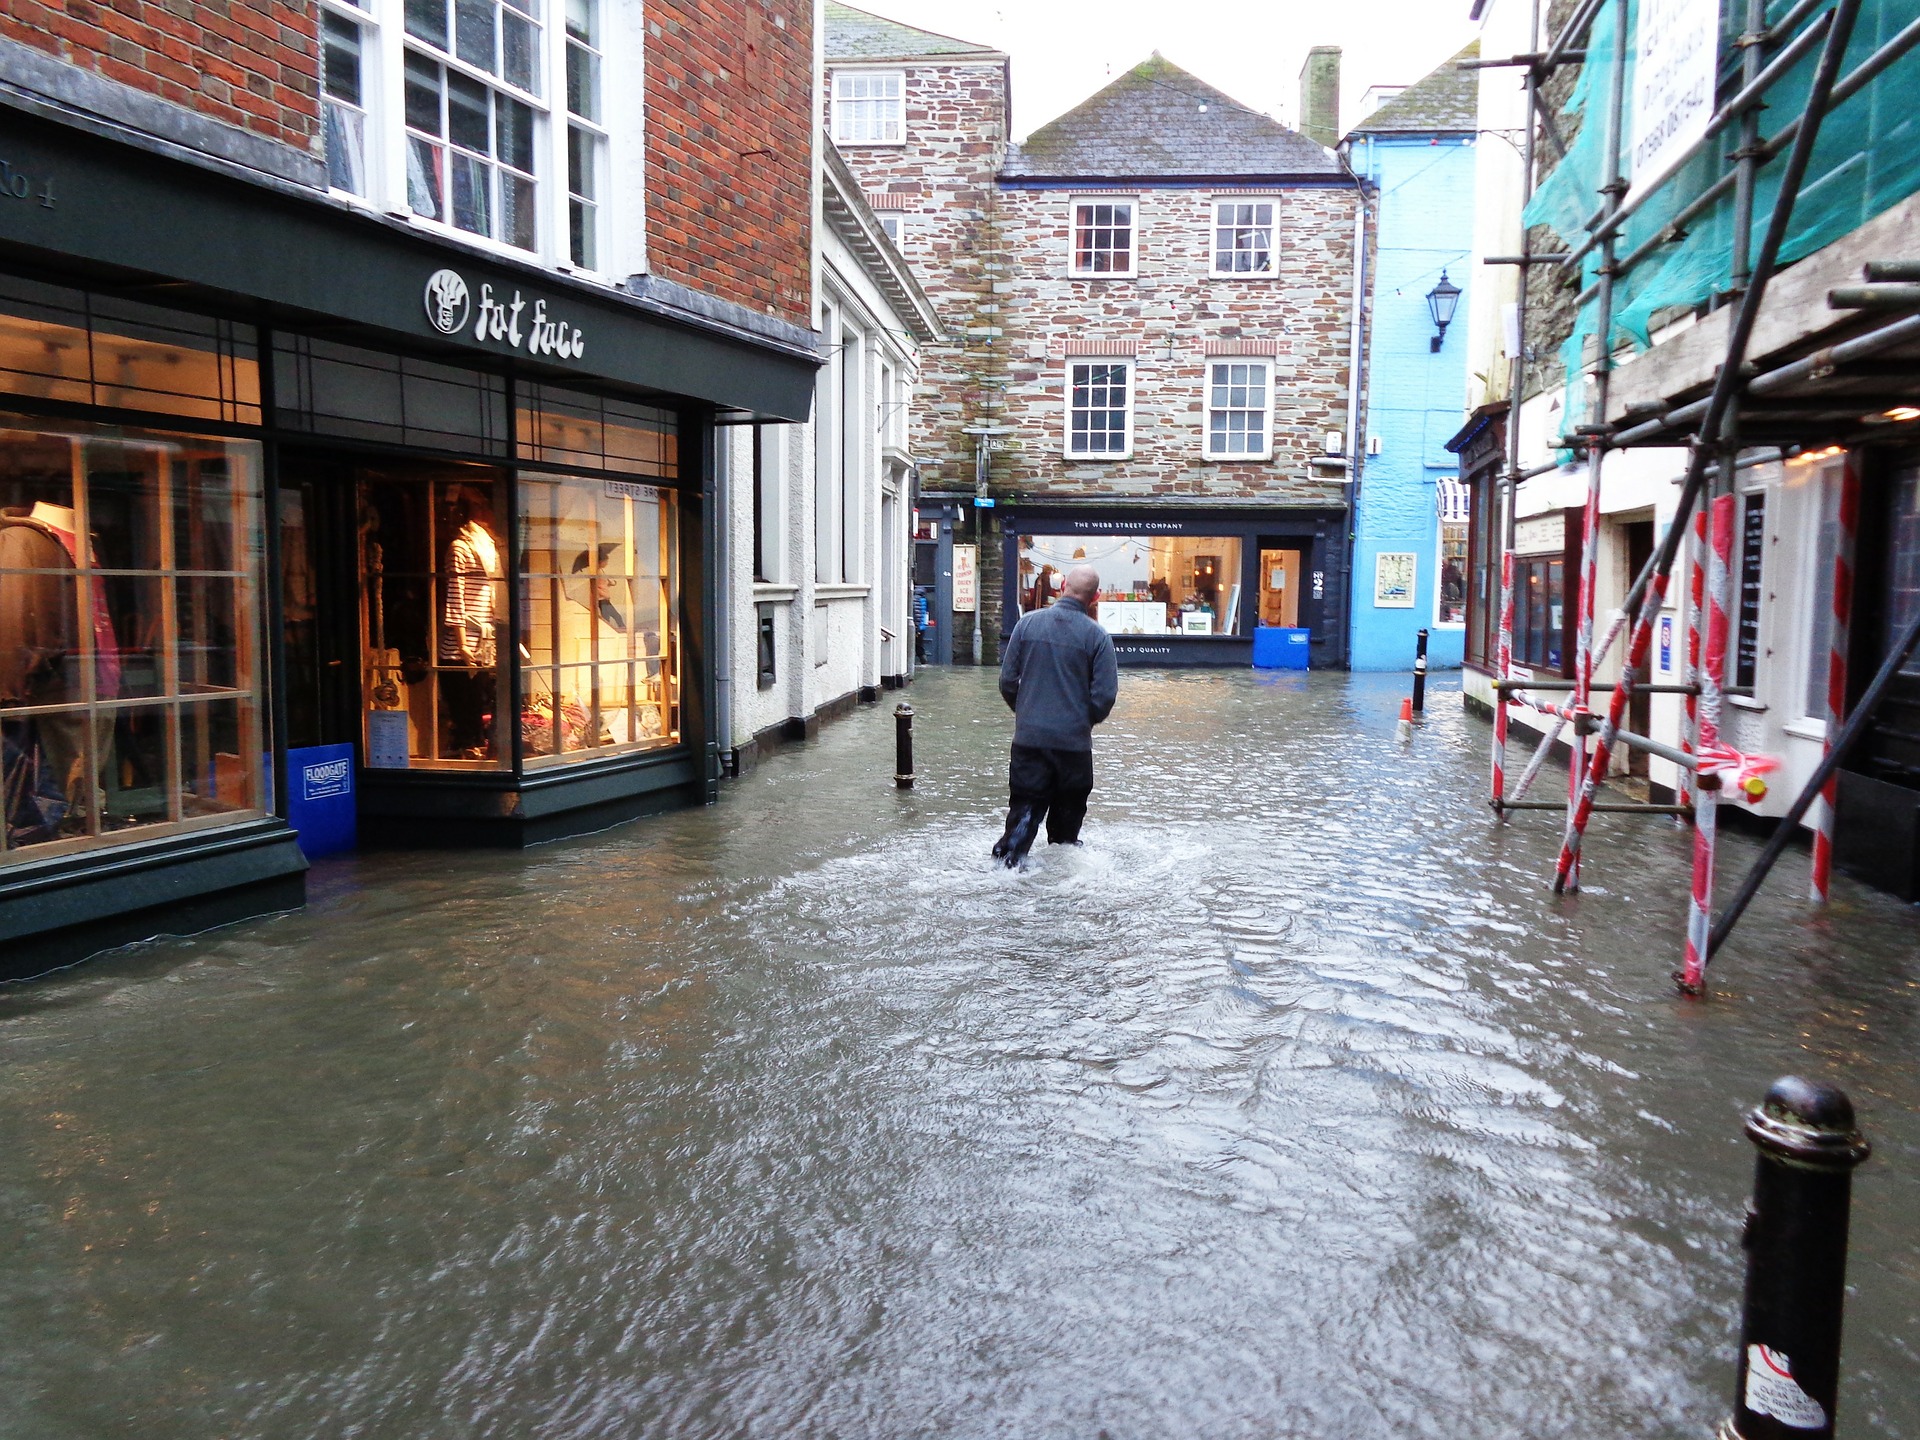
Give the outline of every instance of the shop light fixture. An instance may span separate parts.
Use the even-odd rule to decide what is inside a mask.
[[[1883,412],[1884,418],[1891,421],[1904,422],[1920,419],[1920,407],[1908,406],[1898,406]]]
[[[1453,319],[1462,290],[1450,282],[1447,273],[1444,269],[1439,281],[1426,296],[1428,307],[1437,332],[1431,341],[1431,352],[1437,353],[1442,349],[1445,331]]]

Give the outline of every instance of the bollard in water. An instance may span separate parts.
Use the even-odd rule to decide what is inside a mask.
[[[914,774],[912,725],[914,712],[909,704],[901,702],[894,712],[896,723],[896,773],[894,779],[897,788],[913,788]]]
[[[1776,1081],[1746,1121],[1746,1133],[1759,1150],[1743,1245],[1747,1252],[1747,1276],[1733,1417],[1722,1428],[1718,1440],[1821,1440],[1834,1434],[1852,1170],[1868,1156],[1871,1147],[1855,1127],[1852,1103],[1838,1087],[1789,1076]]]
[[[1414,664],[1411,709],[1416,718],[1424,715],[1424,699],[1428,666],[1427,657],[1429,638],[1429,631],[1423,627],[1416,634],[1416,656]]]

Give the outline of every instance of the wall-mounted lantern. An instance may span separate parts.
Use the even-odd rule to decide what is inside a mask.
[[[1442,348],[1446,329],[1454,317],[1461,289],[1451,283],[1444,269],[1440,280],[1425,297],[1437,332],[1431,341],[1431,353],[1438,353]]]

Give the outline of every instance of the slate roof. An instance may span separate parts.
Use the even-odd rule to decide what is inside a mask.
[[[1458,69],[1456,62],[1479,57],[1480,45],[1477,39],[1425,77],[1385,103],[1349,132],[1353,134],[1439,134],[1477,131],[1478,125],[1478,71]]]
[[[928,58],[959,58],[1002,59],[1006,58],[993,48],[923,30],[878,16],[832,0],[825,5],[825,58],[830,62],[860,62]]]
[[[1340,176],[1344,174],[1331,152],[1297,132],[1235,100],[1155,53],[1074,109],[1031,134],[1024,143],[1010,149],[1001,174],[1006,177],[1081,177]]]

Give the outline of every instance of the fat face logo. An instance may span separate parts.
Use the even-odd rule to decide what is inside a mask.
[[[470,294],[465,281],[456,271],[444,268],[435,272],[428,280],[425,293],[425,307],[430,323],[443,334],[452,335],[465,327],[470,310]]]

